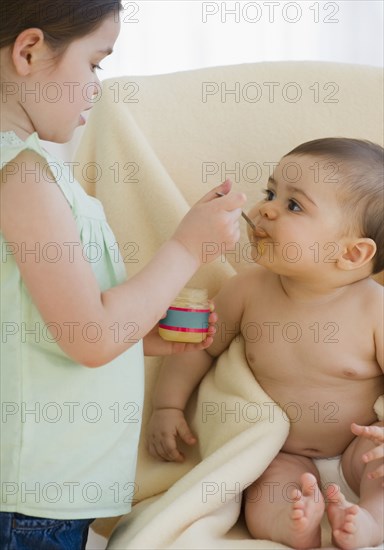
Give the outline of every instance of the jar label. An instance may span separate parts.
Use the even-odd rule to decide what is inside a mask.
[[[185,332],[195,332],[206,333],[208,330],[208,319],[210,311],[209,309],[200,309],[180,308],[170,307],[167,311],[166,317],[159,322],[159,327],[164,329]]]

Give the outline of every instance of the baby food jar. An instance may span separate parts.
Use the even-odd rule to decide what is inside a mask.
[[[210,312],[210,305],[208,301],[208,293],[206,289],[184,288],[168,308],[166,317],[159,322],[159,334],[165,340],[177,342],[192,343],[199,343],[205,340],[208,332],[208,319]]]

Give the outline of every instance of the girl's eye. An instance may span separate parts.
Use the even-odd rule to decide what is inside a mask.
[[[263,191],[266,196],[265,200],[267,201],[271,201],[274,200],[275,196],[275,194],[272,190],[268,189],[263,190]]]
[[[293,212],[301,212],[302,210],[301,206],[295,201],[292,199],[290,199],[288,203],[288,210],[292,211]]]
[[[95,72],[95,70],[102,70],[102,68],[97,64],[92,64],[91,67],[93,72]]]

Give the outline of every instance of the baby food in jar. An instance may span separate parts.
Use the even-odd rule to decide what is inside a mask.
[[[168,308],[166,317],[159,322],[159,334],[165,340],[177,342],[192,343],[199,343],[205,340],[208,332],[208,319],[210,312],[210,305],[208,301],[208,293],[206,289],[187,288],[183,289]]]

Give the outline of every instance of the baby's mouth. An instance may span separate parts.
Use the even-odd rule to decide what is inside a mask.
[[[256,225],[254,230],[253,231],[254,238],[255,237],[259,239],[263,239],[269,237],[268,233],[262,228],[260,226]]]

